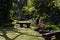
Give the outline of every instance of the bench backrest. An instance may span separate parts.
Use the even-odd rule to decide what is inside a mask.
[[[60,34],[60,31],[52,31],[54,32],[44,33],[43,36],[50,36],[48,35],[52,36],[55,35]]]

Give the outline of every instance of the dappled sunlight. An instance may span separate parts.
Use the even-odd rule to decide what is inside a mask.
[[[41,37],[37,37],[25,35],[22,35],[17,38],[15,39],[18,40],[16,39],[20,40],[18,39],[23,40],[45,40]]]
[[[48,40],[49,40],[53,39],[54,40],[54,39],[59,40],[60,40],[60,0],[0,0],[0,40],[45,40],[43,39]]]
[[[0,36],[0,40],[7,40],[5,38]]]
[[[7,29],[1,29],[0,32],[1,30],[0,35],[0,36],[2,40],[6,39],[7,40],[21,40],[19,39],[24,40],[33,40],[31,39],[36,40],[40,40],[41,39],[42,40],[43,39],[41,34],[38,33],[28,28],[18,28],[20,29],[16,28],[14,28],[9,30]]]

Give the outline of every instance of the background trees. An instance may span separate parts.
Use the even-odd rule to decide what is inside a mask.
[[[0,25],[3,25],[7,23],[11,23],[12,21],[12,16],[10,12],[10,11],[12,7],[12,0],[0,0]]]
[[[0,24],[10,23],[13,19],[14,18],[18,17],[17,18],[17,19],[26,20],[27,18],[27,20],[35,18],[33,19],[36,19],[39,14],[38,20],[39,20],[42,21],[40,20],[44,21],[44,24],[57,25],[59,25],[60,23],[60,18],[59,20],[60,16],[59,17],[60,13],[59,10],[60,12],[60,7],[59,0],[0,0]]]
[[[35,7],[37,9],[37,13],[43,18],[40,20],[45,19],[45,22],[50,22],[52,24],[58,24],[59,22],[59,16],[60,18],[59,13],[60,15],[59,10],[60,10],[58,6],[57,7],[56,3],[57,5],[56,0],[36,0],[38,1],[35,0],[35,4],[36,2]]]

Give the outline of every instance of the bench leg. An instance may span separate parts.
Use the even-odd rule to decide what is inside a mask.
[[[60,34],[56,35],[55,34],[56,40],[60,40]]]
[[[30,24],[27,24],[27,28],[30,28]]]
[[[20,24],[20,27],[23,27],[23,24]]]
[[[45,40],[51,40],[51,37],[47,37],[49,36],[45,37]]]

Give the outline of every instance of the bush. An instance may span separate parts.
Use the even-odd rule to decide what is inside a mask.
[[[56,25],[45,25],[45,29],[52,30],[59,30],[59,27]]]

